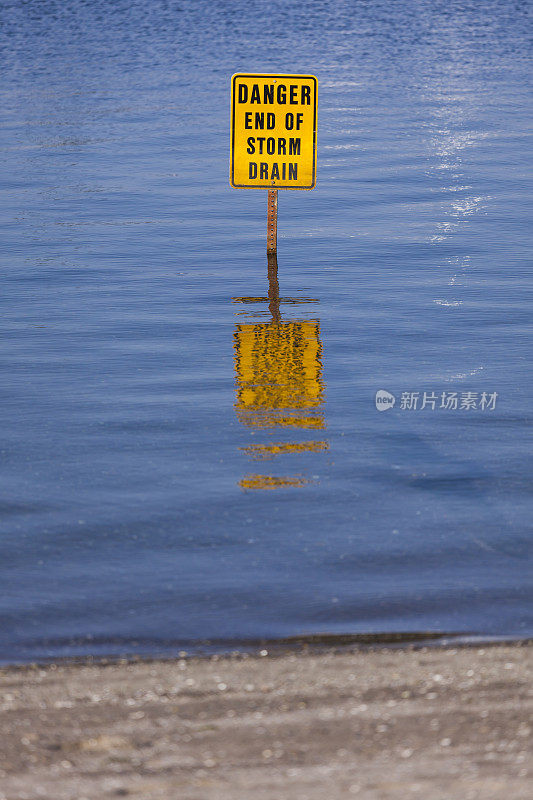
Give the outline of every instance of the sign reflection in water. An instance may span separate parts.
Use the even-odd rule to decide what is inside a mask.
[[[238,419],[244,426],[265,429],[290,428],[321,430],[326,428],[323,409],[324,387],[322,375],[322,347],[319,320],[300,320],[288,321],[281,318],[280,303],[315,302],[311,300],[281,299],[279,295],[276,258],[269,257],[269,298],[233,298],[244,303],[268,301],[272,320],[264,323],[240,323],[236,325],[234,335],[236,382],[236,398],[235,407]],[[329,449],[326,440],[311,440],[253,444],[240,448],[254,460],[270,460],[282,455],[295,453],[316,452]],[[239,483],[243,489],[272,489],[282,487],[301,487],[310,481],[303,475],[267,475],[247,474]]]

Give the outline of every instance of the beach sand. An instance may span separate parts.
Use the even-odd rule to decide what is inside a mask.
[[[164,800],[304,800],[418,798],[425,800],[519,800],[531,797],[531,782],[526,773],[531,763],[531,646],[506,644],[455,648],[379,649],[309,652],[302,650],[277,654],[109,663],[59,663],[46,666],[12,667],[0,669],[0,799],[85,800],[125,797]]]

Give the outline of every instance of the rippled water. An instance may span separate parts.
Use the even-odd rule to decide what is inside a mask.
[[[528,3],[508,0],[384,0],[321,2],[165,0],[41,0],[1,2],[3,67],[1,90],[3,286],[0,353],[2,369],[2,533],[0,539],[0,659],[11,661],[87,653],[170,652],[208,638],[218,641],[319,633],[446,631],[519,636],[533,633],[527,544],[531,520],[531,283],[527,268],[531,262]],[[279,267],[266,270],[266,193],[230,189],[228,179],[229,77],[236,71],[313,72],[319,81],[318,186],[313,192],[279,192]],[[373,398],[381,388],[397,398],[394,408],[378,413]]]

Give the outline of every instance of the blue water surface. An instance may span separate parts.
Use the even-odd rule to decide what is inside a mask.
[[[1,411],[0,660],[14,662],[70,655],[174,652],[204,640],[246,640],[319,633],[444,632],[519,637],[533,634],[528,538],[531,530],[531,181],[530,3],[517,0],[133,0],[7,0],[1,3],[2,276]],[[319,84],[318,185],[312,192],[279,192],[279,302],[269,305],[266,254],[266,192],[228,187],[230,76],[236,72],[313,73]],[[382,388],[396,397],[394,408],[378,413],[374,395]]]

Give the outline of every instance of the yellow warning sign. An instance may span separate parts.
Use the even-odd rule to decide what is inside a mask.
[[[317,89],[317,78],[311,75],[238,74],[232,76],[230,183],[233,188],[312,189],[316,184]]]

